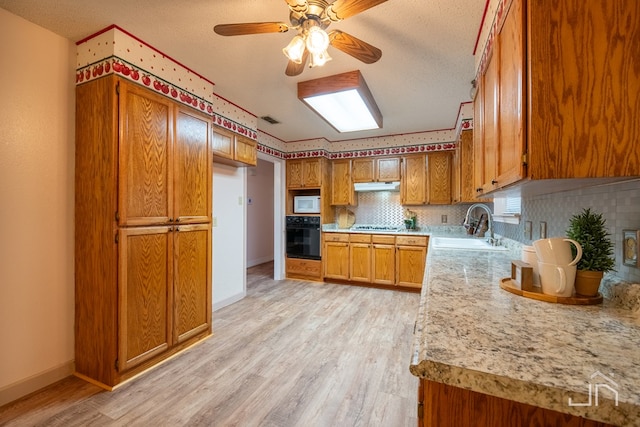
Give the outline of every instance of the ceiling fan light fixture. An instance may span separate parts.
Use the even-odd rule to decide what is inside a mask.
[[[305,42],[303,37],[297,34],[284,49],[283,47],[283,52],[288,59],[297,64],[301,64],[304,53],[305,47]]]
[[[309,66],[311,68],[318,66],[322,66],[332,59],[328,52],[326,50],[320,53],[313,53],[312,52],[310,61]]]
[[[311,54],[320,54],[323,52],[325,52],[329,45],[330,40],[328,35],[323,29],[318,26],[312,26],[307,30],[306,41],[306,47]]]

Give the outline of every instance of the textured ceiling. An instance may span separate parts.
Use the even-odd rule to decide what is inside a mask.
[[[274,125],[258,120],[258,129],[284,141],[324,138],[334,141],[454,128],[460,104],[469,101],[470,83],[474,76],[474,48],[486,0],[391,0],[341,22],[331,24],[330,29],[339,29],[382,49],[383,55],[377,63],[367,65],[333,48],[328,48],[333,59],[323,67],[308,69],[297,77],[287,77],[284,73],[287,62],[281,50],[296,33],[266,34],[226,37],[213,33],[213,26],[222,23],[277,21],[288,23],[288,8],[284,0],[47,0],[0,0],[0,7],[52,31],[75,42],[113,24],[127,31],[215,83],[214,92],[259,117],[267,115],[281,122]],[[384,117],[384,126],[381,130],[339,134],[297,100],[297,82],[355,70],[361,71]]]

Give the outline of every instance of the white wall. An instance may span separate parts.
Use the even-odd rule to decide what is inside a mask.
[[[0,56],[3,60],[0,75],[0,219],[0,405],[72,373],[74,352],[74,120],[75,113],[74,74],[75,44],[0,8]]]
[[[214,220],[213,235],[213,262],[212,266],[213,296],[213,305],[214,311],[241,299],[246,295],[246,256],[245,245],[246,211],[245,195],[246,191],[246,168],[238,168],[214,163],[213,184],[213,216]],[[213,330],[216,328],[214,319]]]
[[[248,169],[247,184],[247,267],[251,267],[274,259],[274,164],[258,158],[257,166]]]

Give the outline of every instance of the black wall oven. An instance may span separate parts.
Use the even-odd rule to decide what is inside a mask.
[[[320,260],[321,232],[320,216],[286,216],[286,253],[287,257]]]

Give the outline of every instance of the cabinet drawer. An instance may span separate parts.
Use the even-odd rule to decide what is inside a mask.
[[[322,266],[322,262],[317,260],[313,260],[290,258],[286,258],[286,268],[287,274],[300,275],[304,276],[317,277],[321,277]]]
[[[396,236],[396,245],[422,246],[427,246],[428,240],[428,236]]]
[[[382,244],[395,244],[396,240],[396,236],[386,235],[373,235],[372,237],[372,241],[373,243]]]
[[[355,243],[370,243],[371,241],[371,237],[373,237],[369,234],[350,234],[350,242]]]
[[[324,233],[324,241],[327,242],[349,242],[349,234],[341,233]]]

